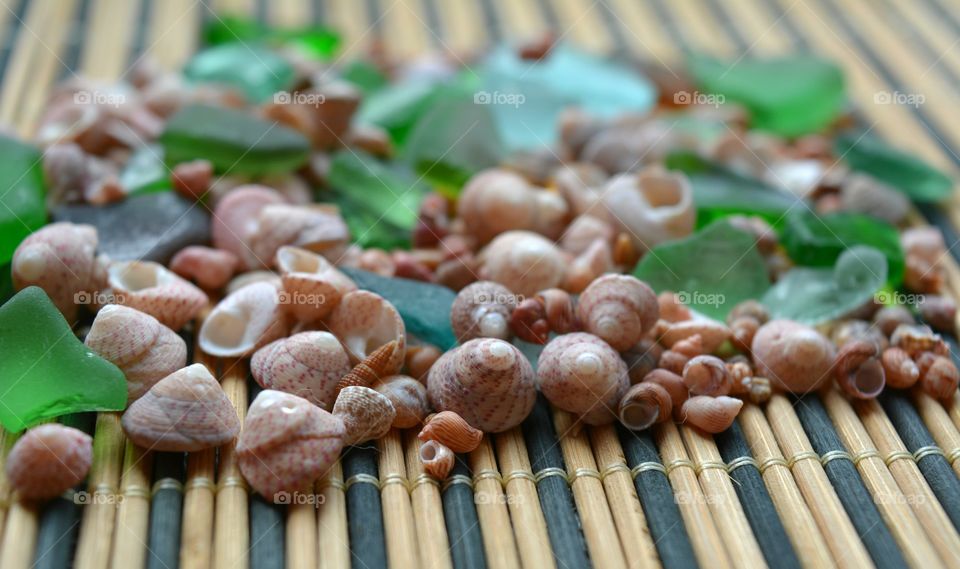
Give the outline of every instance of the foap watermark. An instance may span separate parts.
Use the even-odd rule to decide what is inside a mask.
[[[902,293],[898,291],[880,290],[874,296],[874,300],[875,304],[879,304],[886,305],[895,304],[913,306],[919,305],[925,303],[925,295],[919,294]]]
[[[108,290],[106,291],[79,291],[74,294],[74,304],[79,305],[103,306],[109,304],[127,304],[126,297],[123,293],[119,293]]]
[[[700,493],[694,493],[681,491],[676,493],[674,497],[675,503],[679,505],[690,504],[716,505],[725,503],[725,497],[722,495],[708,495]]]
[[[706,293],[698,291],[679,291],[675,293],[677,298],[680,303],[687,305],[709,306],[718,307],[725,304],[725,295],[720,293]]]
[[[280,291],[278,294],[278,304],[282,305],[301,306],[310,306],[316,308],[323,306],[327,302],[324,294],[309,294],[296,291]]]
[[[524,94],[519,93],[506,93],[498,91],[488,92],[490,91],[479,91],[474,94],[474,104],[483,105],[503,105],[512,106],[516,108],[524,104],[526,99]]]
[[[897,91],[879,91],[874,94],[874,103],[880,105],[898,105],[911,106],[916,108],[926,103],[926,99],[925,95],[918,93],[905,93]]]
[[[78,491],[73,494],[73,502],[77,505],[117,505],[123,503],[125,498],[124,495],[111,492],[98,492],[90,493],[86,491]]]
[[[475,504],[482,505],[490,504],[507,505],[522,505],[524,502],[524,497],[520,495],[490,492],[477,492],[474,497]]]
[[[480,293],[474,296],[474,304],[481,304],[516,305],[521,303],[525,300],[525,296],[513,294],[485,293]]]
[[[84,90],[79,90],[73,94],[74,103],[80,105],[104,105],[116,107],[123,105],[126,101],[126,95],[120,92],[114,91]]]
[[[317,107],[325,103],[325,95],[319,93],[305,92],[297,92],[279,91],[274,94],[273,99],[274,104],[281,105],[288,105],[292,104],[299,105],[305,105]]]
[[[875,505],[922,505],[926,503],[927,499],[926,495],[920,494],[883,493],[879,493],[874,496]]]
[[[718,107],[726,103],[726,97],[722,94],[718,94],[704,93],[696,91],[691,92],[685,91],[679,91],[674,93],[674,104],[679,105],[702,105]]]
[[[294,492],[281,491],[274,494],[273,499],[273,504],[284,505],[308,505],[318,507],[325,503],[325,494]]]

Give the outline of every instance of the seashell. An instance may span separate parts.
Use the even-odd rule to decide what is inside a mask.
[[[597,279],[587,287],[579,297],[577,313],[584,330],[599,337],[619,351],[627,350],[638,342],[655,324],[659,316],[659,309],[656,296],[647,284],[629,275],[616,275],[610,274]]]
[[[181,195],[189,199],[198,200],[202,198],[210,188],[214,172],[213,165],[209,160],[198,159],[177,164],[172,170],[171,181],[172,188]]]
[[[289,301],[283,306],[295,319],[306,322],[318,320],[327,316],[340,301],[344,294],[357,290],[357,285],[346,275],[337,269],[323,257],[315,253],[295,247],[285,246],[277,250],[276,263],[282,277],[283,288]]]
[[[428,440],[421,445],[418,453],[426,473],[438,480],[443,480],[447,477],[454,466],[456,457],[452,450],[433,440]]]
[[[555,287],[562,283],[566,272],[566,262],[564,256],[554,243],[535,233],[527,231],[508,231],[497,236],[477,255],[480,266],[479,275],[481,279],[494,281],[503,285],[519,296],[532,296],[538,291]]]
[[[621,174],[612,178],[605,186],[602,199],[611,223],[617,231],[627,233],[638,250],[645,251],[662,242],[687,236],[693,231],[696,219],[692,187],[684,174],[668,171],[660,166],[650,166],[635,174]]]
[[[557,169],[554,175],[554,184],[567,203],[571,214],[575,216],[590,214],[603,218],[606,214],[599,206],[602,196],[600,189],[608,179],[607,173],[594,164],[586,162],[580,162],[571,164],[566,164]]]
[[[154,317],[161,323],[176,331],[180,329],[188,322],[197,317],[209,302],[207,295],[194,285],[157,263],[145,261],[112,262],[108,268],[108,283],[116,303],[131,307]]]
[[[395,266],[394,276],[400,278],[404,278],[426,282],[434,282],[433,272],[426,263],[415,255],[405,251],[394,251],[392,255]],[[437,258],[443,258],[441,253]]]
[[[930,326],[934,329],[947,333],[953,333],[956,328],[956,322],[957,306],[955,301],[949,297],[938,295],[925,295],[916,305],[922,319]]]
[[[772,390],[770,380],[766,378],[757,376],[748,377],[745,384],[747,398],[753,403],[759,405],[769,401],[772,395]]]
[[[708,355],[702,355],[691,358],[683,368],[683,381],[692,394],[716,396],[730,393],[733,381],[727,370],[725,363],[718,358]]]
[[[596,239],[587,250],[572,259],[567,269],[564,284],[564,288],[569,291],[575,293],[581,292],[597,278],[604,274],[614,270],[614,265],[612,249],[609,243],[601,239]]]
[[[194,281],[200,286],[208,290],[219,290],[229,282],[239,266],[239,260],[236,255],[228,251],[201,246],[188,246],[177,253],[170,262],[170,270],[183,277]]]
[[[566,150],[571,158],[577,157],[590,139],[602,130],[605,125],[603,121],[577,107],[567,107],[560,113],[558,121],[562,148]]]
[[[247,265],[246,260],[250,258],[251,253],[247,244],[253,234],[257,231],[259,212],[268,205],[285,203],[283,197],[277,192],[266,186],[252,184],[236,187],[217,203],[212,216],[211,229],[213,247],[234,253],[244,264],[246,269],[255,268],[261,264]]]
[[[380,379],[388,376],[394,371],[395,363],[395,355],[398,343],[394,340],[376,349],[367,357],[343,375],[337,384],[338,391],[351,386],[373,387]]]
[[[389,363],[383,370],[382,377],[396,373],[401,369],[406,349],[405,330],[404,323],[396,309],[389,301],[374,293],[367,291],[354,291],[345,295],[326,321],[329,330],[340,339],[354,363],[358,363],[370,355],[379,348],[393,341],[397,341],[397,346]]]
[[[608,222],[590,214],[584,214],[575,218],[565,230],[560,242],[561,249],[574,255],[583,254],[597,239],[609,244],[614,242],[615,232]]]
[[[463,342],[480,337],[488,337],[509,340],[512,335],[510,319],[517,303],[517,297],[507,288],[500,284],[489,281],[478,281],[462,289],[457,295],[452,305],[450,318],[453,331],[459,341]]]
[[[615,349],[595,335],[579,332],[560,336],[548,343],[541,353],[538,361],[537,382],[542,393],[557,407],[575,414],[585,423],[591,425],[607,424],[615,420],[617,406],[630,384],[626,365]]]
[[[960,373],[952,360],[947,357],[926,352],[917,359],[917,363],[920,370],[920,387],[933,398],[943,401],[950,400],[956,392],[960,378]]]
[[[700,395],[689,398],[683,404],[680,411],[681,422],[687,422],[708,433],[715,434],[723,432],[733,424],[743,404],[741,400],[726,396],[713,397]]]
[[[235,409],[220,385],[203,364],[194,364],[174,372],[158,382],[139,399],[131,404],[121,418],[121,424],[128,437],[136,444],[149,450],[188,452],[219,446],[232,441],[240,431],[240,422]]]
[[[96,258],[96,251],[98,243],[97,232],[93,226],[60,222],[47,225],[26,237],[15,250],[11,262],[12,282],[17,291],[30,286],[37,286],[43,289],[67,320],[72,323],[76,319],[80,298],[102,289],[101,275]]]
[[[682,353],[671,350],[665,350],[662,353],[658,362],[658,366],[663,369],[667,370],[680,376],[682,376],[684,368],[689,361],[690,358]]]
[[[635,115],[626,117],[599,132],[586,143],[579,159],[598,165],[605,171],[611,174],[635,170],[643,164],[659,161],[666,157],[667,152],[685,147],[682,133],[677,132],[672,121],[662,120],[649,120],[644,117],[639,119]]]
[[[648,382],[657,384],[664,388],[670,395],[674,411],[678,411],[683,402],[689,398],[689,391],[680,375],[664,369],[655,369],[646,375],[643,379],[641,383]]]
[[[394,276],[396,268],[395,263],[391,255],[382,249],[372,248],[363,250],[359,255],[355,266],[360,269],[377,274],[381,276],[390,277]]]
[[[713,353],[732,336],[732,331],[728,326],[721,322],[704,317],[697,317],[692,319],[669,324],[664,330],[658,341],[671,348],[677,343],[694,335],[700,335],[704,353]]]
[[[913,292],[934,293],[939,292],[946,278],[942,260],[948,254],[941,231],[934,227],[920,227],[908,229],[901,233],[901,245],[905,254],[905,265],[904,286]]]
[[[828,339],[811,327],[789,320],[773,320],[763,325],[755,335],[752,345],[753,360],[757,375],[768,378],[777,388],[798,394],[807,393],[819,387],[830,374],[836,354],[834,346]]]
[[[923,352],[932,352],[938,355],[949,355],[949,348],[940,335],[934,333],[928,326],[920,325],[899,325],[891,335],[890,344],[903,349],[912,357],[916,358]]]
[[[279,275],[271,271],[251,271],[243,273],[233,278],[226,286],[224,293],[229,295],[246,286],[258,282],[266,282],[278,289],[282,289],[282,281]]]
[[[429,371],[443,353],[437,346],[427,345],[409,346],[406,353],[405,362],[407,373],[425,384],[427,375]]]
[[[483,437],[483,432],[473,427],[459,415],[452,411],[441,411],[430,418],[417,436],[421,441],[434,440],[449,448],[456,453],[470,453],[478,447]]]
[[[419,425],[428,414],[430,410],[426,388],[419,380],[403,375],[394,375],[385,378],[375,386],[376,391],[384,395],[391,401],[396,413],[392,426],[394,428],[406,429]]]
[[[297,491],[324,475],[337,460],[343,447],[346,430],[342,420],[305,400],[294,395],[273,390],[264,390],[254,400],[249,409],[236,448],[239,466],[244,477],[257,492],[266,497],[274,497],[277,493]]]
[[[92,437],[77,429],[54,423],[40,425],[29,430],[15,443],[6,458],[5,469],[8,482],[19,498],[26,500],[44,500],[58,496],[83,481],[89,471],[93,458]]]
[[[632,430],[643,430],[659,422],[669,420],[672,414],[673,403],[669,393],[665,388],[654,382],[642,382],[631,387],[621,399],[618,410],[618,418],[625,427]]]
[[[333,414],[341,419],[345,426],[344,444],[350,446],[381,438],[389,431],[397,413],[388,397],[372,389],[361,386],[348,386],[341,390],[333,407]]]
[[[241,256],[250,268],[268,266],[274,260],[279,249],[284,246],[290,245],[309,250],[335,260],[345,252],[350,236],[346,223],[336,209],[329,206],[316,204],[306,205],[271,204],[264,207],[257,216],[256,228],[247,241],[248,247]]]
[[[879,330],[877,325],[869,323],[865,320],[845,320],[834,326],[830,332],[830,338],[838,347],[842,347],[852,342],[865,341],[875,345],[880,349],[884,349],[888,344],[887,337]]]
[[[557,238],[564,229],[569,207],[560,195],[537,188],[529,184],[522,176],[504,169],[489,169],[474,175],[465,185],[459,199],[457,208],[458,216],[463,222],[467,233],[476,237],[482,242],[486,242],[503,233],[514,230],[525,230],[541,234],[553,239]]]
[[[746,300],[735,305],[731,310],[727,318],[727,322],[731,323],[739,318],[748,317],[752,318],[762,324],[769,320],[769,312],[767,308],[759,302],[755,300]]]
[[[677,322],[689,320],[694,317],[689,308],[685,305],[677,294],[671,291],[665,291],[657,295],[657,300],[660,318],[668,322]]]
[[[897,389],[904,389],[912,387],[918,380],[920,376],[920,370],[916,363],[907,352],[900,348],[896,347],[889,347],[882,352],[881,361],[885,374],[887,386]]]
[[[702,338],[699,334],[695,334],[674,344],[671,350],[688,358],[693,358],[704,355],[703,343]]]
[[[617,235],[614,241],[613,249],[612,253],[613,261],[617,266],[624,267],[634,267],[639,260],[642,252],[636,249],[627,233],[622,232]]]
[[[869,215],[883,220],[894,225],[899,225],[909,213],[911,204],[908,198],[902,193],[873,177],[865,174],[851,173],[844,179],[840,194],[842,210],[856,212]]]
[[[125,306],[110,304],[100,309],[85,339],[86,346],[121,369],[126,377],[128,392],[128,401],[133,401],[144,395],[157,382],[185,366],[187,358],[187,348],[183,339],[172,330],[159,323],[153,316]]]
[[[238,357],[250,354],[261,347],[285,335],[288,328],[284,313],[279,304],[279,292],[275,286],[266,282],[257,282],[247,285],[232,293],[217,304],[205,320],[199,332],[199,346],[205,353],[217,357]]]
[[[443,354],[431,368],[427,380],[428,397],[433,407],[439,411],[451,410],[457,413],[471,425],[485,432],[502,432],[520,424],[530,414],[536,399],[536,386],[532,366],[525,356],[514,346],[502,340],[489,338],[477,338]]]
[[[841,389],[850,396],[859,399],[872,399],[879,395],[886,382],[884,370],[879,359],[879,349],[876,344],[866,340],[858,340],[847,343],[838,352],[834,368],[834,374]]]
[[[529,342],[545,345],[551,332],[562,334],[576,331],[579,327],[572,299],[568,292],[558,289],[547,289],[538,293],[532,298],[522,300],[513,311],[510,320],[511,329],[522,339]]]
[[[251,359],[250,370],[255,380],[263,387],[297,395],[326,410],[331,409],[337,393],[337,385],[341,377],[350,372],[351,367],[348,355],[337,338],[328,332],[308,331],[277,340],[257,350]]]
[[[621,356],[627,365],[631,382],[633,384],[639,383],[647,374],[657,368],[659,359],[663,352],[663,348],[657,343],[650,339],[645,339],[627,351],[621,352]]]

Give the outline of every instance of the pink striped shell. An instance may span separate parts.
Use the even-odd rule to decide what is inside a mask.
[[[308,331],[275,341],[258,350],[253,356],[250,365],[252,374],[257,382],[263,387],[297,395],[326,410],[331,410],[336,397],[336,388],[340,379],[352,369],[348,355],[336,337],[327,332]]]
[[[326,259],[320,255],[297,247],[285,246],[279,249],[276,255],[276,263],[281,274],[284,292],[287,300],[283,305],[286,311],[301,322],[310,322],[325,318],[335,307],[345,294],[357,290],[357,285],[346,275],[337,269]]]
[[[211,234],[214,247],[231,252],[246,264],[246,260],[252,257],[247,244],[251,236],[257,229],[257,219],[261,210],[268,205],[284,203],[284,198],[277,192],[265,186],[251,184],[234,188],[222,199],[217,204],[213,212],[211,228]],[[253,265],[247,265],[246,268],[257,268],[260,262]]]
[[[146,261],[112,262],[108,268],[108,282],[115,303],[131,307],[151,315],[163,324],[174,330],[179,330],[188,322],[196,317],[207,305],[209,300],[206,294],[194,285],[157,263]]]
[[[373,292],[359,290],[348,293],[344,296],[325,322],[330,331],[339,338],[347,350],[352,362],[358,363],[370,355],[377,349],[395,340],[399,343],[388,368],[383,371],[385,375],[397,373],[403,364],[406,351],[406,336],[405,325],[396,308],[387,300]]]

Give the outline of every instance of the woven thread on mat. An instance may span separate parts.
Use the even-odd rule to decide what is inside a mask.
[[[208,477],[196,477],[189,480],[184,488],[188,491],[195,489],[201,489],[199,488],[207,489],[211,491],[215,491],[216,487],[212,480]]]
[[[812,460],[820,462],[821,458],[819,454],[811,450],[812,451],[803,451],[796,454],[791,457],[787,460],[787,464],[788,468],[792,469],[794,465],[801,461],[806,460]]]
[[[720,470],[724,472],[724,473],[728,473],[728,468],[727,464],[722,462],[716,461],[705,461],[696,465],[695,470],[696,474],[699,475],[707,470]]]
[[[914,460],[919,463],[922,459],[928,456],[937,455],[944,457],[946,457],[942,449],[937,446],[933,445],[929,445],[927,446],[921,447],[914,451],[913,456]]]
[[[649,461],[639,463],[631,469],[631,474],[633,478],[635,478],[644,472],[653,471],[661,472],[665,475],[667,474],[667,470],[661,463]]]
[[[850,454],[845,451],[841,450],[832,450],[823,454],[820,458],[820,462],[824,467],[832,461],[839,459],[844,459],[853,462],[853,459]]]
[[[781,466],[789,469],[787,462],[783,457],[777,456],[771,456],[760,463],[759,468],[760,473],[763,474],[771,467],[776,466]]]
[[[184,490],[184,485],[180,481],[174,478],[166,477],[158,480],[153,484],[151,491],[151,495],[155,494],[162,490],[174,490],[182,494]]]
[[[249,488],[245,480],[239,476],[229,476],[219,481],[218,480],[217,492],[224,490],[224,489],[234,487],[249,491]]]
[[[677,459],[665,465],[666,472],[669,476],[676,468],[687,467],[695,471],[695,466],[690,460],[684,459]]]
[[[759,465],[753,457],[749,456],[742,456],[731,460],[727,463],[726,468],[728,474],[743,466],[751,465],[759,471]]]
[[[349,490],[354,484],[370,484],[374,486],[378,489],[380,488],[380,482],[378,478],[372,475],[365,473],[358,473],[349,477],[345,482],[344,486],[345,490]]]

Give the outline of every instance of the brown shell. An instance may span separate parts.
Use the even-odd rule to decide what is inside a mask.
[[[659,308],[656,295],[648,285],[632,276],[608,274],[594,280],[580,295],[577,307],[577,314],[584,330],[600,338],[619,351],[627,350],[636,344],[654,325],[659,317]]]
[[[396,413],[392,426],[396,428],[406,429],[418,426],[429,413],[430,409],[425,385],[415,378],[403,375],[394,375],[385,378],[375,386],[376,390],[386,396],[394,406]]]
[[[881,361],[886,377],[886,381],[889,386],[896,389],[904,389],[912,387],[919,379],[920,375],[920,370],[916,363],[905,350],[897,347],[889,347],[881,354]]]
[[[833,367],[836,351],[833,343],[811,327],[790,320],[773,320],[762,326],[755,335],[752,345],[752,354],[757,375],[768,378],[777,388],[799,394],[805,393],[815,390],[829,378]]]
[[[632,430],[640,430],[645,429],[656,423],[669,420],[672,415],[673,401],[665,388],[654,382],[643,382],[631,387],[621,400],[618,409],[618,418],[625,427]]]
[[[27,431],[13,446],[6,459],[6,471],[7,479],[19,498],[27,500],[42,500],[55,497],[78,484],[86,477],[93,459],[92,438],[82,431],[54,423],[37,426]]]
[[[372,387],[381,379],[390,375],[394,372],[395,353],[398,347],[398,342],[394,340],[378,348],[341,378],[337,385],[338,391],[350,386]]]
[[[370,388],[359,386],[348,386],[340,392],[333,408],[333,414],[342,420],[346,429],[344,444],[348,446],[382,438],[390,429],[396,414],[392,404],[386,396]]]
[[[716,397],[704,396],[694,396],[687,400],[681,407],[680,415],[683,422],[687,422],[708,433],[715,434],[723,432],[733,424],[743,404],[741,400],[725,396]]]
[[[420,441],[435,440],[457,453],[466,453],[475,450],[483,438],[483,432],[473,427],[455,412],[449,411],[441,411],[431,417],[418,435]]]
[[[429,440],[421,444],[418,454],[426,473],[438,480],[444,480],[449,474],[455,464],[455,456],[454,452],[437,441],[433,440]]]
[[[694,395],[707,395],[716,396],[729,394],[732,386],[732,379],[727,370],[725,363],[717,357],[706,355],[691,358],[684,367],[683,374],[684,383]]]

